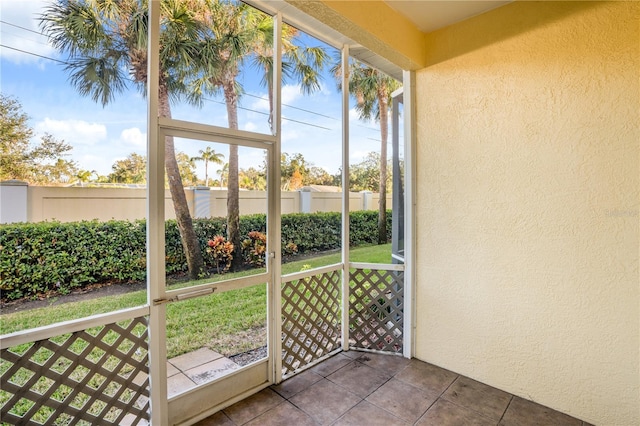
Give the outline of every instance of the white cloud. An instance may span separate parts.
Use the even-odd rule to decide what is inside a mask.
[[[291,104],[298,100],[299,98],[303,96],[299,85],[284,85],[281,92],[282,94],[282,104]]]
[[[105,159],[96,155],[88,154],[77,156],[76,159],[81,169],[92,171],[94,170],[100,175],[104,175],[108,174],[111,170],[109,165],[105,163]]]
[[[48,43],[46,36],[33,33],[42,33],[39,24],[39,17],[50,2],[43,0],[11,0],[0,2],[0,12],[3,22],[0,27],[2,35],[3,44],[11,48],[1,48],[0,54],[3,58],[16,63],[35,63],[43,60],[36,55],[52,57],[56,55],[55,51]],[[29,52],[35,55],[29,54],[23,52]]]
[[[333,94],[332,90],[327,87],[327,84],[323,83],[325,82],[321,82],[319,83],[320,87],[319,93],[320,93],[325,96],[332,96]],[[340,95],[340,93],[341,92],[337,91],[337,94]],[[335,82],[334,85],[333,87],[335,87]]]
[[[293,145],[295,146],[294,142],[295,142],[299,143],[301,139],[302,140],[301,136],[299,132],[293,129],[287,129],[282,132],[282,134],[281,139],[283,144],[291,142],[291,143],[293,143],[288,145]],[[307,136],[306,140],[310,140]]]
[[[261,96],[261,98],[260,99],[256,99],[250,104],[249,109],[258,111],[263,112],[269,112],[270,110],[268,98],[266,98],[266,94],[264,95],[261,94],[256,96]]]
[[[125,129],[121,132],[120,136],[120,140],[124,142],[124,144],[133,146],[138,148],[142,147],[146,147],[147,135],[138,128],[134,126],[134,128]]]
[[[359,114],[356,110],[355,108],[351,108],[350,110],[349,108],[349,120],[351,121],[355,121],[359,120]]]
[[[107,130],[105,125],[96,123],[91,123],[80,120],[56,120],[46,117],[43,122],[36,123],[35,129],[37,133],[49,133],[58,139],[61,139],[72,145],[93,145],[106,139],[107,135]]]
[[[254,123],[250,121],[243,125],[243,130],[248,131],[254,131],[257,129],[257,125]]]

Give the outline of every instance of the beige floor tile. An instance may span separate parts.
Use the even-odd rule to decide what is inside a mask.
[[[391,375],[395,374],[405,368],[410,364],[410,360],[401,356],[377,354],[373,353],[364,353],[356,360],[366,365],[384,372]]]
[[[325,377],[331,374],[350,363],[354,359],[341,353],[334,356],[328,359],[313,367],[311,370],[316,373],[324,377]]]
[[[496,421],[482,416],[478,413],[464,407],[459,406],[453,403],[443,399],[439,399],[414,426],[496,426]]]
[[[441,397],[449,401],[477,412],[486,417],[493,419],[497,422],[501,419],[512,397],[510,394],[466,377],[460,376],[447,390]]]
[[[341,416],[362,400],[358,396],[334,384],[326,379],[322,379],[305,390],[292,397],[289,401],[309,415],[313,420],[322,425],[329,424]]]
[[[194,424],[194,426],[235,426],[235,423],[227,416],[221,411]]]
[[[391,375],[372,368],[356,360],[327,377],[327,379],[337,384],[362,398],[366,398],[368,396],[390,379]]]
[[[413,423],[410,423],[394,416],[390,413],[366,401],[362,401],[334,423],[333,426],[409,426]]]
[[[582,421],[562,413],[528,400],[514,396],[500,424],[502,426],[518,425],[519,426],[542,426],[547,425],[552,426],[582,426]]]
[[[306,389],[310,386],[323,378],[321,375],[317,374],[312,370],[307,370],[288,379],[277,385],[270,387],[283,397],[288,399],[301,391]]]
[[[413,359],[406,368],[395,375],[396,378],[426,391],[441,394],[454,382],[458,375],[448,370],[420,361]]]
[[[353,359],[359,358],[361,355],[365,353],[366,352],[361,351],[351,350],[347,351],[344,351],[340,353],[340,354],[350,358]]]
[[[288,402],[284,402],[264,413],[246,424],[246,426],[316,426],[316,423],[304,412]]]
[[[391,413],[396,416],[412,423],[418,420],[435,401],[439,395],[435,393],[429,393],[396,379],[391,379],[366,398],[367,401]]]
[[[255,418],[285,401],[283,398],[271,389],[267,388],[223,410],[224,414],[228,416],[236,425],[241,425]]]

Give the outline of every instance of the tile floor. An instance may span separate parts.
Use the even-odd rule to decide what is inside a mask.
[[[436,425],[440,426],[453,425],[512,425],[587,426],[585,422],[470,379],[421,361],[391,356],[349,351],[337,355],[312,368],[289,379],[276,386],[272,386],[199,422],[196,426],[224,425],[296,426],[313,425],[362,425],[366,426],[385,425]]]

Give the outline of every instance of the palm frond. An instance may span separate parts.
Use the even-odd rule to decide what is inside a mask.
[[[115,94],[123,91],[126,86],[126,78],[122,71],[117,56],[113,57],[106,56],[97,58],[93,57],[85,57],[72,60],[66,68],[70,73],[70,80],[72,84],[82,96],[90,96],[95,102],[99,102],[104,106],[114,99]]]
[[[40,22],[41,27],[54,48],[71,56],[81,55],[88,52],[94,52],[104,43],[107,36],[96,11],[84,3],[58,0],[46,8]]]

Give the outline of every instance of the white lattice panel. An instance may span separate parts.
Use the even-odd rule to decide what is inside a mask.
[[[283,283],[282,288],[282,324],[283,376],[291,374],[339,347],[340,332],[340,297],[341,275],[340,271],[333,271]]]
[[[136,425],[148,424],[149,398],[147,325],[146,316],[38,341],[5,349],[0,352],[0,414],[3,424],[85,425],[120,424]]]
[[[399,271],[368,269],[355,269],[351,271],[350,284],[350,302],[349,311],[350,347],[357,348],[402,353],[403,341],[404,271]]]

